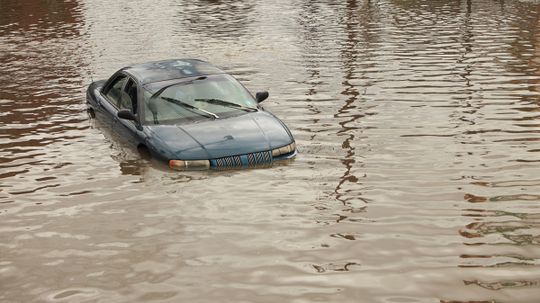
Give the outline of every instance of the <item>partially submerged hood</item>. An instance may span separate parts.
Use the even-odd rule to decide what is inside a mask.
[[[149,127],[156,138],[153,138],[154,143],[160,142],[158,149],[166,158],[187,160],[204,159],[214,159],[223,157],[271,150],[291,143],[293,139],[288,130],[277,118],[267,112],[255,112],[229,118],[205,121],[197,123],[178,125],[154,125]]]

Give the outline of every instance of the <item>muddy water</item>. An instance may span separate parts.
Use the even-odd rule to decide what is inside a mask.
[[[75,0],[62,2],[9,0],[0,2],[0,302],[512,302],[540,302],[540,3],[524,1],[306,1],[136,1]],[[106,78],[118,68],[133,63],[176,57],[193,57],[208,60],[235,75],[252,91],[268,90],[272,96],[263,104],[290,126],[301,152],[294,162],[265,169],[217,172],[172,172],[145,160],[85,113],[85,88],[93,80]]]

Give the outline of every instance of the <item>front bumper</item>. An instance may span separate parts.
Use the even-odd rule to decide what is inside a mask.
[[[277,161],[290,159],[296,157],[297,151],[295,142],[283,147],[268,151],[238,155],[206,160],[169,160],[169,167],[176,170],[192,170],[221,169],[248,168],[261,167],[270,166],[273,162]]]

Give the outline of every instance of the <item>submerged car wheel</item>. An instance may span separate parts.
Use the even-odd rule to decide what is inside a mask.
[[[152,157],[150,152],[147,147],[143,145],[139,145],[137,148],[139,154],[142,159],[147,160],[151,160]]]

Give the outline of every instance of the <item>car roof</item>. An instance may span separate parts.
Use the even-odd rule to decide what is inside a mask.
[[[168,80],[177,79],[215,74],[222,74],[226,72],[204,61],[196,59],[169,59],[171,60],[166,60],[137,64],[123,68],[122,70],[130,74],[135,78],[143,85],[149,83],[164,81]]]

